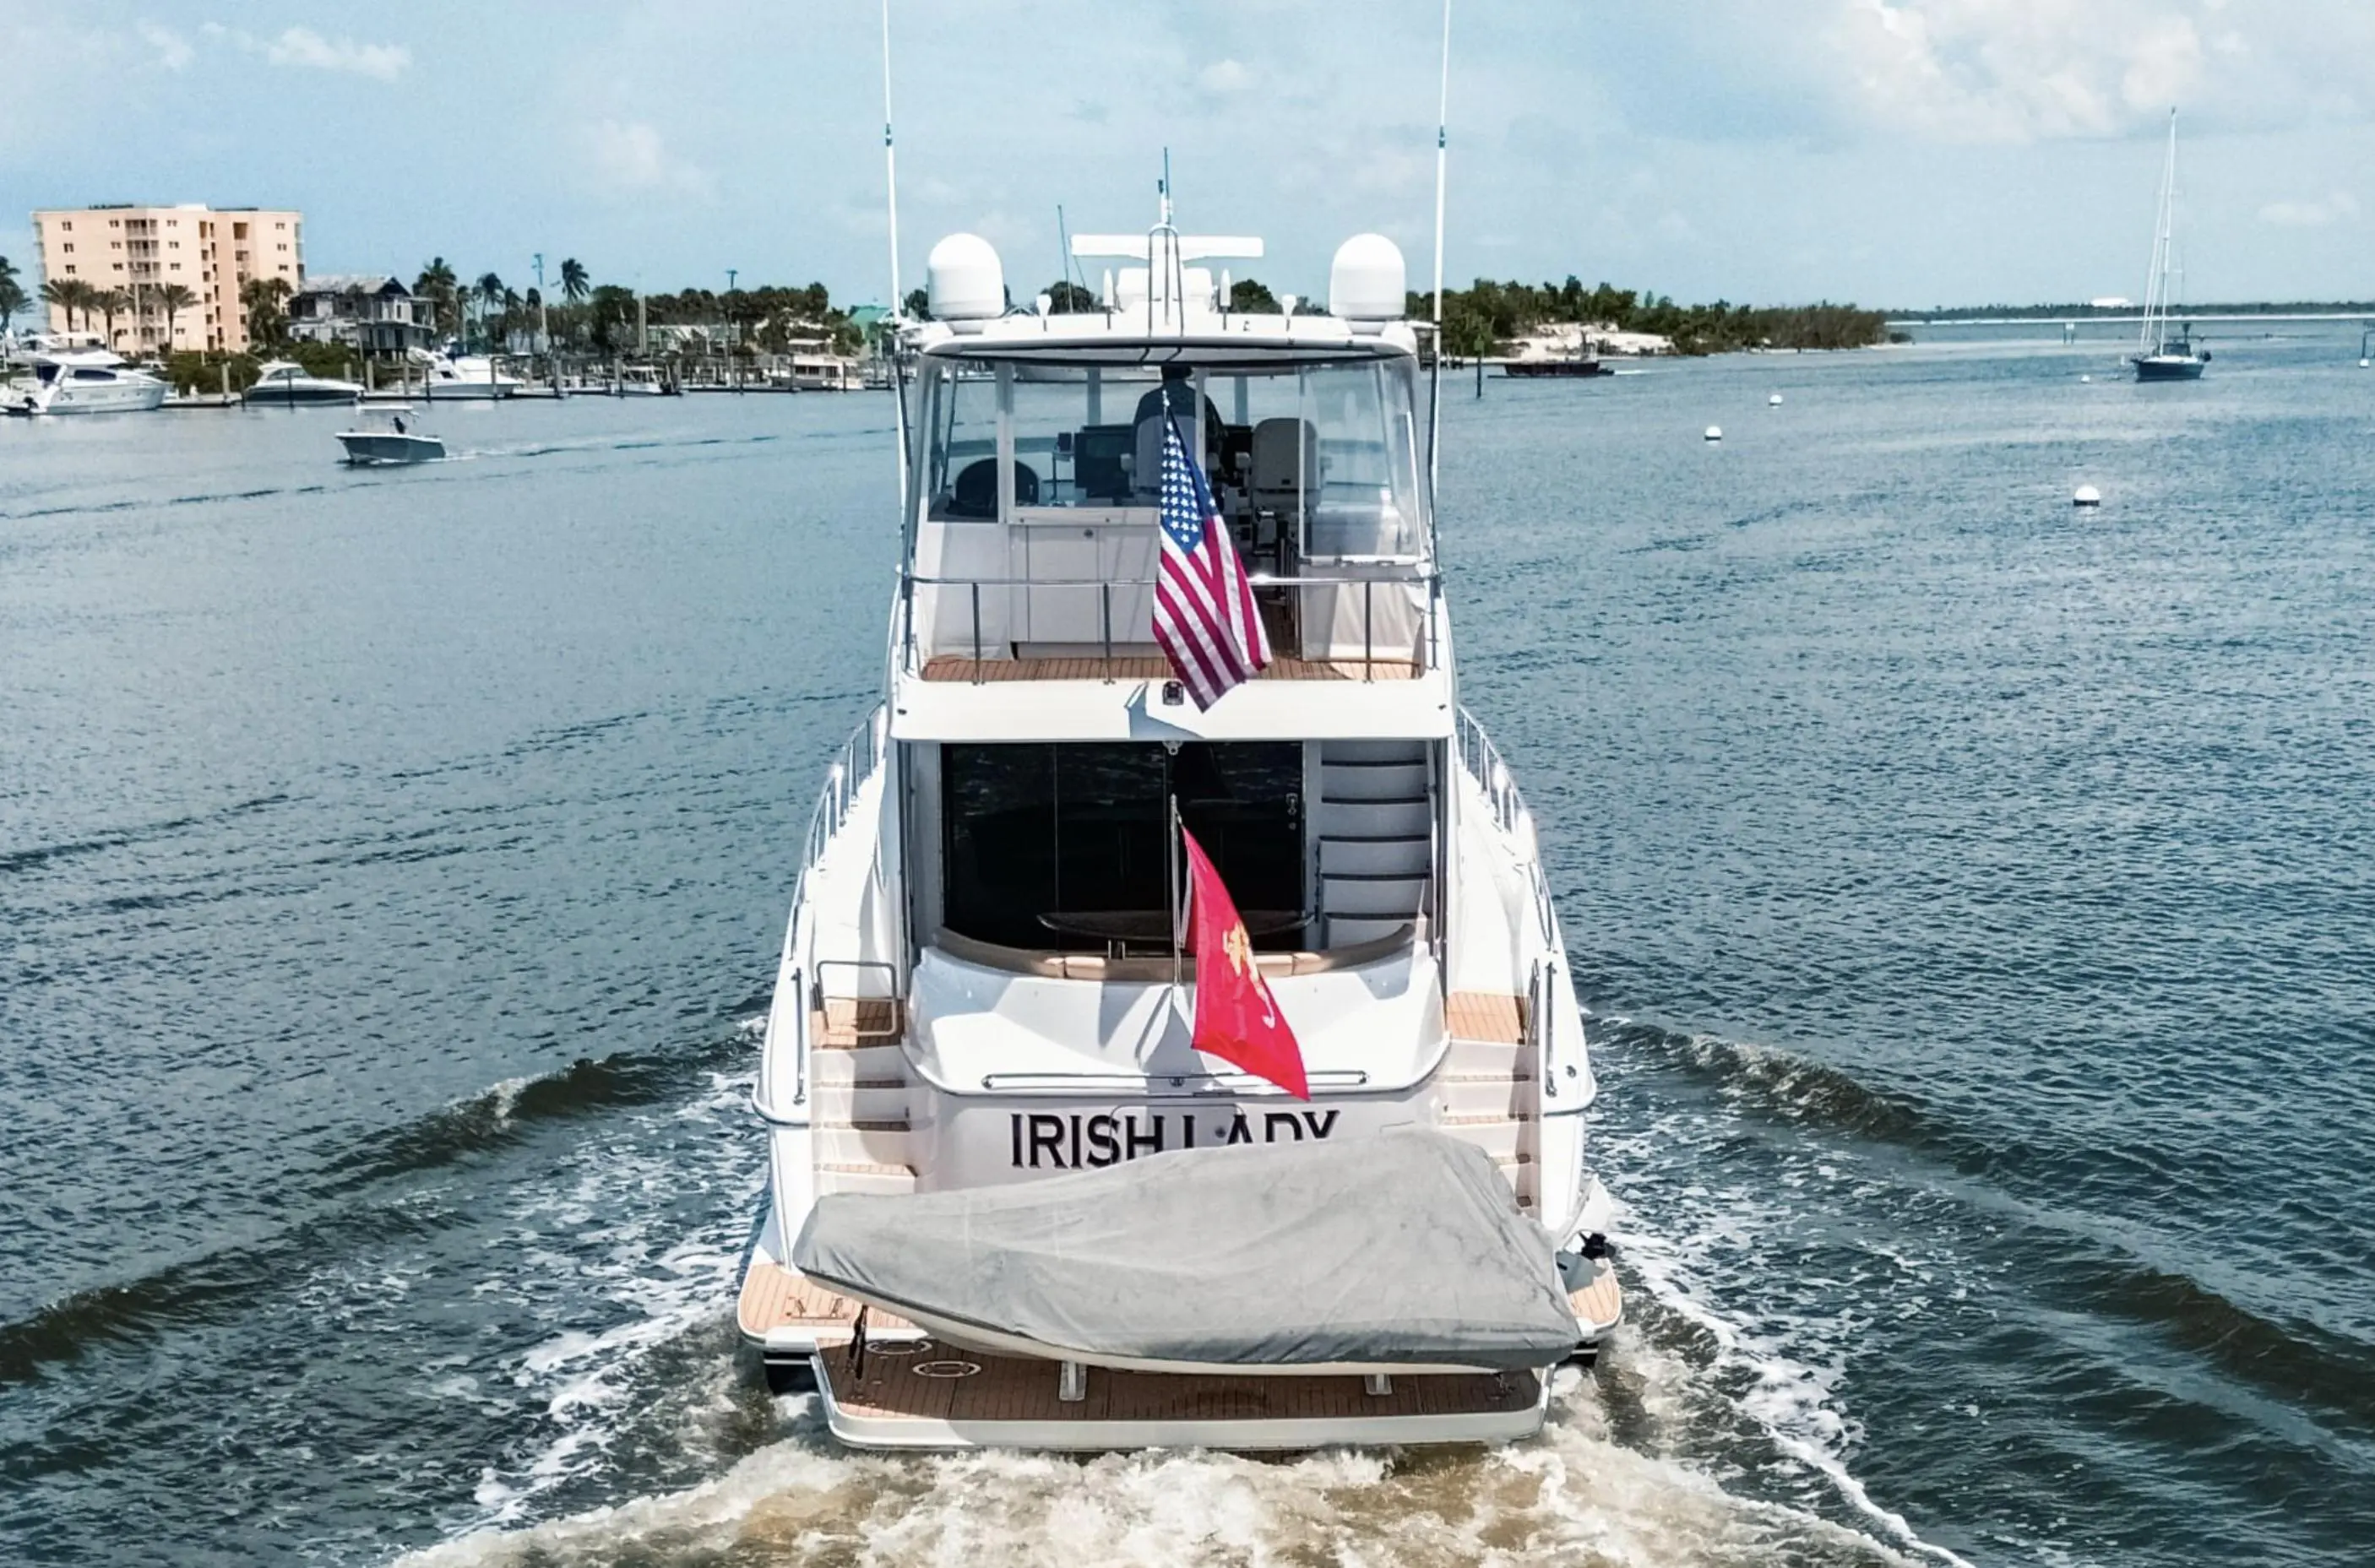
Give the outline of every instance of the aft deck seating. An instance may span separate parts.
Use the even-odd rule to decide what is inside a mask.
[[[1170,980],[1175,970],[1169,956],[1116,959],[1091,953],[1005,947],[968,937],[943,926],[935,933],[931,946],[956,960],[1009,972],[1051,978],[1110,982],[1152,983]],[[1416,925],[1409,924],[1373,940],[1328,950],[1256,953],[1256,961],[1262,973],[1272,979],[1327,973],[1373,963],[1407,949],[1416,937]]]

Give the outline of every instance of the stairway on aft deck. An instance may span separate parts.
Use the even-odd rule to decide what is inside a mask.
[[[810,1010],[811,1129],[817,1193],[905,1194],[916,1190],[916,1179],[910,1151],[909,1085],[903,1049],[904,1010],[901,1002],[888,998],[826,998],[822,1010]]]
[[[1440,1130],[1484,1149],[1509,1181],[1522,1211],[1532,1212],[1539,1199],[1540,1094],[1527,1044],[1526,1001],[1517,996],[1456,991],[1446,997],[1445,1015],[1451,1043],[1446,1063],[1436,1080],[1436,1104]]]
[[[1323,946],[1342,947],[1385,937],[1415,921],[1424,906],[1432,868],[1434,808],[1426,744],[1424,740],[1325,740],[1320,746],[1321,789],[1315,819]]]

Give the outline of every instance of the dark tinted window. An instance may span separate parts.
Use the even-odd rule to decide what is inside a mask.
[[[1284,916],[1303,910],[1302,748],[1297,744],[1190,744],[1175,755],[1152,744],[950,745],[941,749],[945,817],[946,924],[960,934],[1015,948],[1097,949],[1096,941],[1050,927],[1041,917],[1139,912],[1158,915],[1166,906],[1167,798],[1176,796],[1183,820],[1211,856],[1241,911]],[[1290,927],[1258,939],[1258,947],[1299,946],[1301,932]]]

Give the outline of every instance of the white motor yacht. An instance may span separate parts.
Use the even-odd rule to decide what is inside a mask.
[[[447,456],[443,440],[414,429],[412,409],[399,406],[375,408],[365,414],[361,427],[338,432],[337,438],[345,451],[348,462],[356,466],[398,465],[441,460]]]
[[[465,398],[493,399],[512,397],[525,383],[519,379],[503,372],[490,357],[479,356],[451,357],[433,353],[427,359],[424,395],[433,402]]]
[[[774,1387],[814,1386],[835,1437],[868,1448],[1246,1449],[1514,1440],[1540,1428],[1560,1363],[1590,1362],[1623,1314],[1605,1237],[1613,1204],[1586,1164],[1585,1122],[1596,1088],[1530,813],[1492,743],[1459,704],[1454,636],[1436,547],[1426,396],[1399,250],[1369,234],[1337,253],[1328,316],[1235,313],[1201,259],[1260,254],[1259,241],[1183,238],[1167,213],[1150,233],[1075,241],[1125,265],[1095,312],[1008,312],[1000,263],[986,241],[953,235],[931,253],[929,322],[906,327],[901,576],[891,607],[884,696],[833,762],[805,843],[752,1102],[768,1140],[769,1194],[738,1298],[739,1330]],[[1204,543],[1224,538],[1248,573],[1270,662],[1203,707],[1156,638],[1192,467]],[[1215,1020],[1246,997],[1264,1030],[1289,1032],[1295,1067],[1252,1071]],[[1214,908],[1235,923],[1199,955],[1186,938]]]
[[[169,387],[163,380],[133,368],[111,350],[95,348],[31,349],[23,356],[32,373],[28,380],[12,384],[9,411],[25,414],[83,414],[148,411],[160,407]]]
[[[265,363],[256,382],[247,389],[243,400],[250,406],[277,407],[318,406],[357,402],[365,391],[360,383],[343,379],[313,376],[292,361],[275,360]]]

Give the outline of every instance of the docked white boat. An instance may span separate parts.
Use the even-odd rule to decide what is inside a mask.
[[[502,371],[491,358],[481,356],[449,357],[439,353],[429,356],[425,367],[424,395],[433,402],[458,399],[496,399],[512,397],[526,383]]]
[[[658,396],[670,395],[670,389],[656,370],[650,367],[629,367],[621,371],[613,385],[613,395],[620,396]]]
[[[1425,397],[1399,251],[1370,234],[1337,253],[1328,316],[1231,313],[1203,259],[1259,253],[1259,242],[1182,239],[1167,218],[1150,234],[1075,242],[1124,265],[1097,312],[1012,314],[988,244],[955,235],[932,253],[929,323],[907,328],[916,380],[901,407],[911,453],[884,696],[833,763],[805,846],[752,1103],[767,1128],[770,1191],[739,1295],[738,1326],[775,1386],[816,1386],[830,1431],[857,1447],[1250,1448],[1514,1440],[1542,1425],[1559,1363],[1591,1360],[1622,1315],[1604,1240],[1612,1205],[1585,1163],[1585,1115],[1596,1089],[1530,815],[1490,741],[1459,704],[1454,637],[1436,554]],[[1204,548],[1224,539],[1249,574],[1267,664],[1204,706],[1159,643],[1191,495]],[[1248,1070],[1241,1045],[1206,1024],[1225,996],[1290,1042],[1294,1068]],[[1182,952],[1185,933],[1225,914],[1201,954]]]
[[[151,411],[160,407],[169,389],[164,380],[133,368],[111,350],[93,348],[35,349],[22,355],[31,374],[9,388],[8,411],[31,415],[66,415]]]
[[[274,360],[264,365],[255,383],[247,389],[243,399],[249,406],[274,407],[320,406],[357,402],[365,389],[358,383],[337,378],[313,376],[292,361]]]
[[[366,413],[361,427],[340,431],[337,435],[349,463],[358,466],[400,465],[443,460],[447,454],[443,440],[412,428],[413,411],[404,407],[384,407]]]

